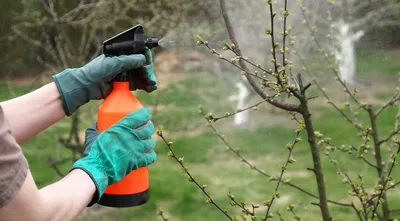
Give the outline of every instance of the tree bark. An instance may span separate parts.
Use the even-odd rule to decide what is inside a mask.
[[[322,215],[323,221],[331,221],[332,219],[329,211],[325,185],[324,180],[324,175],[321,163],[320,152],[317,144],[313,126],[311,118],[311,114],[308,107],[307,100],[303,99],[301,102],[300,107],[301,113],[303,117],[307,133],[309,145],[311,150],[313,162],[313,171],[315,175],[316,180],[318,189],[318,193],[320,201],[319,200],[319,205]]]
[[[374,145],[375,157],[378,175],[379,177],[379,183],[380,185],[384,185],[385,181],[385,177],[382,162],[382,156],[380,146],[381,148],[381,143],[379,142],[378,133],[378,129],[376,123],[376,116],[373,111],[372,107],[367,108],[369,115],[370,120],[372,132],[371,133],[373,139]],[[389,220],[390,216],[390,211],[389,206],[387,202],[387,197],[385,192],[383,192],[381,197],[383,200],[382,205],[383,217],[383,221],[385,221]]]

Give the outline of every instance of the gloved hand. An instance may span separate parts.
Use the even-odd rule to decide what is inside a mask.
[[[157,87],[158,87],[156,78],[154,74],[154,70],[153,57],[150,49],[146,48],[146,52],[145,54],[146,60],[146,64],[145,66],[141,68],[135,69],[129,72],[128,76],[130,79],[130,90],[135,90],[140,89],[144,90],[149,93],[157,89]]]
[[[157,82],[153,70],[152,54],[150,49],[146,48],[145,56],[141,54],[115,56],[111,57],[106,57],[104,54],[99,56],[87,64],[80,68],[69,68],[57,74],[53,75],[53,79],[56,84],[62,100],[64,109],[67,116],[71,116],[78,108],[93,99],[105,99],[112,90],[112,81],[116,75],[124,71],[133,69],[135,70],[130,71],[130,80],[131,90],[141,89],[146,91],[151,92],[157,89]]]
[[[96,186],[97,191],[88,207],[99,201],[107,186],[120,181],[133,170],[146,166],[155,162],[156,158],[156,154],[153,150],[156,141],[152,138],[155,128],[151,121],[151,116],[148,108],[143,108],[131,113],[109,128],[101,133],[96,130],[96,122],[86,130],[85,149],[83,157],[75,162],[71,170],[76,169],[81,169],[87,173],[92,179]]]

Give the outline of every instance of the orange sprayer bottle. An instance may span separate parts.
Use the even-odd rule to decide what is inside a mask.
[[[127,70],[117,75],[113,82],[113,90],[99,107],[98,112],[98,129],[100,132],[105,130],[130,113],[143,107],[143,106],[130,90],[129,74],[135,74],[135,70]],[[133,171],[126,176],[119,182],[108,186],[105,191],[98,204],[111,207],[131,207],[141,205],[147,202],[149,198],[148,194],[149,186],[149,176],[147,167],[143,167]],[[153,48],[158,46],[158,40],[153,38],[144,40],[144,30],[141,25],[137,25],[115,36],[104,42],[103,47],[103,51],[105,55],[110,56],[145,53],[145,47]]]

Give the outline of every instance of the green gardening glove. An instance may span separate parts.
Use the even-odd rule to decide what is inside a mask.
[[[143,108],[131,113],[109,128],[101,133],[96,130],[96,123],[86,130],[85,146],[85,150],[82,158],[76,161],[73,165],[72,169],[80,169],[86,172],[91,178],[95,184],[97,190],[95,195],[88,206],[97,203],[103,194],[107,186],[120,181],[133,170],[149,165],[155,162],[156,158],[156,154],[153,150],[156,141],[151,137],[155,130],[148,108]]]
[[[124,71],[129,71],[131,90],[141,89],[146,91],[151,92],[157,89],[157,82],[154,73],[151,50],[147,48],[145,55],[140,54],[106,57],[105,55],[101,55],[82,67],[78,68],[69,68],[57,74],[53,75],[53,79],[56,84],[62,100],[64,109],[67,116],[70,116],[81,106],[92,100],[104,99],[109,95],[112,90],[112,81],[116,76],[118,74]]]
[[[158,87],[156,78],[154,74],[154,70],[153,57],[150,49],[146,48],[146,54],[145,52],[146,61],[147,63],[142,68],[131,70],[133,71],[128,72],[128,76],[130,79],[130,90],[136,90],[140,89],[144,90],[149,93],[157,89],[157,87]]]

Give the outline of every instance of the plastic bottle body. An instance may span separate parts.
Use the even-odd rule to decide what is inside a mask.
[[[132,207],[148,202],[148,191],[149,187],[148,170],[146,166],[133,171],[125,177],[119,182],[111,185],[107,187],[104,194],[99,202],[100,205],[114,207]],[[99,107],[98,112],[98,123],[97,127],[100,132],[105,130],[133,111],[134,111],[143,107],[137,98],[133,95],[129,89],[129,82],[121,82],[115,81],[113,84],[113,90],[110,94]]]

